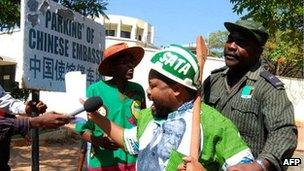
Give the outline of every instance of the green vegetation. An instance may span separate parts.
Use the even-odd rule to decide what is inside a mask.
[[[216,31],[218,32],[214,32],[210,33],[210,34],[207,41],[208,42],[209,54],[211,56],[219,57],[223,57],[223,53],[224,45],[227,39],[228,33],[229,35],[228,31]]]
[[[256,21],[260,22],[267,28],[270,38],[265,46],[264,57],[270,66],[269,70],[273,73],[277,75],[291,77],[304,78],[304,68],[303,47],[304,15],[304,9],[303,5],[304,1],[300,0],[259,0],[255,1],[249,0],[229,0],[233,5],[233,11],[240,15],[244,13],[245,15],[240,18],[245,19],[251,18]]]
[[[108,9],[105,7],[109,4],[103,0],[54,0],[54,1],[59,3],[68,8],[80,13],[81,14],[85,16],[98,17],[101,15],[107,17],[104,11]],[[20,0],[1,0],[0,3],[0,32],[4,29],[12,30],[15,26],[20,26]]]
[[[303,46],[304,16],[304,9],[303,5],[304,1],[300,0],[259,0],[255,1],[249,0],[229,0],[233,5],[233,11],[240,15],[244,14],[240,19],[252,19],[261,22],[267,30],[270,35],[270,37],[265,47],[263,57],[269,66],[269,71],[276,75],[299,78],[304,78],[304,63],[303,52],[304,44]],[[223,49],[228,33],[225,31],[218,31],[216,32],[212,32],[209,36],[208,44],[211,56],[223,57]]]

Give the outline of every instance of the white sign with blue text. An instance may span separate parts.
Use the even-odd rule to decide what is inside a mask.
[[[82,74],[86,74],[87,84],[90,84],[99,79],[98,66],[102,58],[101,52],[104,50],[105,44],[105,34],[104,27],[100,24],[77,13],[51,0],[22,0],[21,9],[21,30],[23,33],[23,60],[22,71],[23,69],[22,84],[23,88],[40,90],[57,91],[65,91],[65,82],[64,77],[67,72],[74,71],[81,71]]]

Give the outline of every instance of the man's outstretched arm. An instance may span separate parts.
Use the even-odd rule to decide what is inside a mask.
[[[124,129],[120,127],[114,123],[112,122],[107,118],[103,116],[97,112],[93,112],[95,113],[88,113],[88,117],[94,122],[101,128],[102,128],[105,133],[113,140],[120,146],[118,147],[124,148],[124,141],[123,139]]]
[[[50,129],[57,128],[61,126],[70,122],[71,118],[68,116],[60,114],[54,113],[47,113],[36,117],[30,118],[26,117],[14,118],[9,118],[1,117],[0,115],[0,139],[2,139],[8,136],[11,136],[16,134],[20,134],[24,135],[28,134],[29,130],[32,128],[45,128]]]

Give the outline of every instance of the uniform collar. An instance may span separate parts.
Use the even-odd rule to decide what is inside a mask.
[[[247,72],[245,76],[249,79],[255,81],[257,81],[259,77],[262,67],[259,66],[261,65],[256,65],[258,66],[253,67],[253,69],[251,69],[251,70]]]
[[[260,64],[259,62],[258,64],[253,67],[252,68],[252,69],[247,72],[244,77],[248,77],[246,78],[254,81],[257,81],[259,76],[262,69],[262,68]],[[226,76],[229,70],[228,66],[221,74],[223,77]]]

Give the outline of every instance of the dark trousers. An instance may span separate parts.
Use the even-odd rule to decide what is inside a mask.
[[[0,170],[3,171],[10,171],[10,165],[9,167],[8,163],[10,156],[10,147],[11,137],[5,137],[4,139],[0,140]]]
[[[87,142],[83,140],[81,140],[81,144],[79,156],[77,167],[77,171],[81,171],[83,170],[83,166],[85,162],[87,149]]]

